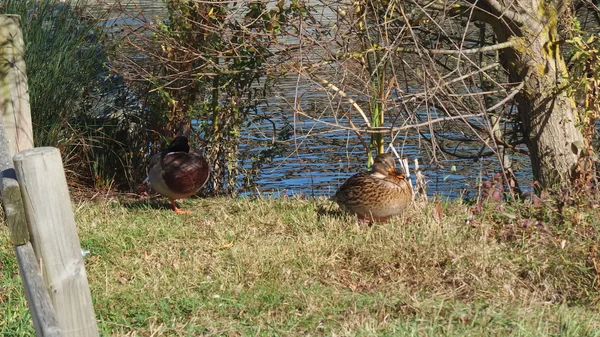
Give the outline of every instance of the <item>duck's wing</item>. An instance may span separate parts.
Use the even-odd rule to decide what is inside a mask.
[[[340,187],[332,198],[332,200],[350,207],[356,206],[363,203],[366,197],[374,192],[375,185],[374,179],[367,173],[362,172],[352,176]]]
[[[194,193],[200,189],[207,181],[210,173],[210,169],[206,160],[201,156],[193,153],[177,152],[172,152],[162,156],[161,164],[163,173],[162,177],[166,185],[173,191],[184,194],[189,193]]]

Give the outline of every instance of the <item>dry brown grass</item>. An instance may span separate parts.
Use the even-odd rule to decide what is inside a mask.
[[[492,203],[473,216],[473,207],[458,202],[444,204],[440,221],[433,216],[435,203],[418,207],[388,223],[369,227],[357,224],[354,218],[337,212],[337,207],[326,200],[219,198],[183,201],[184,209],[193,210],[193,215],[180,216],[166,209],[166,203],[104,201],[99,203],[84,202],[75,207],[83,248],[92,251],[85,259],[99,324],[105,336],[286,335],[320,335],[353,336],[379,335],[450,336],[534,336],[547,335],[576,336],[600,336],[596,263],[600,260],[597,249],[598,212],[567,209],[560,218],[551,208],[537,209],[522,205],[517,209]],[[9,296],[20,303],[24,301],[14,286]],[[16,323],[8,319],[6,327]],[[576,224],[565,219],[578,219]],[[11,252],[7,247],[1,253]]]

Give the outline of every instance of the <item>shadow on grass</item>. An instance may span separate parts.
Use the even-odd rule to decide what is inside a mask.
[[[317,215],[317,219],[319,220],[323,217],[329,217],[340,218],[344,216],[345,212],[340,209],[336,204],[331,204],[329,205],[318,205],[315,210]]]
[[[126,201],[121,203],[122,207],[132,210],[154,209],[159,210],[172,210],[172,207],[168,199],[160,199],[144,199],[133,201]],[[179,204],[177,203],[177,204],[179,208]]]
[[[157,194],[154,194],[140,199],[126,200],[122,200],[120,204],[123,207],[130,210],[150,209],[161,210],[173,210],[172,206],[167,197],[161,196]],[[185,200],[204,200],[207,198],[203,196],[190,196],[192,197],[185,198]],[[175,202],[178,208],[184,209],[187,207],[181,203],[182,199]]]

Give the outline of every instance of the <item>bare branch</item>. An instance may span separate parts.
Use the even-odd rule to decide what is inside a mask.
[[[512,90],[511,91],[504,99],[503,99],[499,102],[493,106],[487,109],[486,108],[486,112],[491,112],[497,108],[503,105],[509,101],[516,95],[517,95],[524,86],[526,82],[522,82]]]
[[[509,149],[516,153],[523,154],[528,156],[530,155],[529,151],[518,148],[514,145],[506,142],[503,140],[499,138],[495,137],[494,140],[495,140],[497,144],[504,146],[504,147]]]
[[[516,44],[514,40],[510,40],[510,41],[488,46],[478,48],[466,49],[451,50],[441,49],[424,49],[424,51],[430,54],[435,55],[452,55],[471,54],[482,53],[490,51],[495,51],[504,49],[512,47]],[[418,50],[415,48],[408,48],[400,47],[395,50],[401,52],[410,52],[414,53]]]
[[[453,79],[445,83],[447,84],[451,84],[466,79],[490,69],[500,66],[500,64],[498,63],[493,63],[491,64],[464,75]]]
[[[483,117],[485,113],[445,117],[439,118],[416,124],[410,124],[399,127],[375,127],[357,128],[352,122],[350,127],[335,123],[331,123],[311,116],[304,112],[296,109],[295,112],[309,119],[322,124],[345,130],[370,134],[397,132],[405,130],[418,128],[438,123],[452,120]]]
[[[499,14],[498,18],[502,19],[501,18],[505,17],[510,20],[520,25],[527,25],[531,24],[531,20],[515,11],[510,9],[506,6],[502,5],[499,1],[495,0],[484,0],[483,2],[489,6],[493,9]],[[481,8],[481,6],[477,5],[477,1],[475,1],[473,5]]]
[[[344,98],[348,100],[348,101],[361,115],[366,123],[367,127],[371,127],[370,122],[366,115],[362,109],[355,100],[350,97],[342,90],[327,80],[311,72],[307,72],[309,76],[311,76],[315,78],[324,85],[328,88],[334,91]],[[308,70],[305,67],[304,70]],[[300,68],[299,71],[303,71]]]
[[[391,128],[387,127],[372,127],[363,129],[362,132],[370,134],[382,133],[389,132],[395,132],[427,126],[441,122],[459,119],[475,118],[484,116],[484,113],[478,113],[480,114],[475,114],[455,116],[444,117],[426,121],[421,123],[405,125],[400,127],[395,127]]]

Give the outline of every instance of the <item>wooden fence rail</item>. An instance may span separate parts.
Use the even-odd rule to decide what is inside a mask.
[[[64,337],[98,337],[98,331],[75,223],[60,154],[56,148],[33,148],[33,136],[24,58],[24,47],[19,17],[14,15],[0,15],[0,150],[0,193],[6,221],[10,231],[28,304],[37,336]]]

